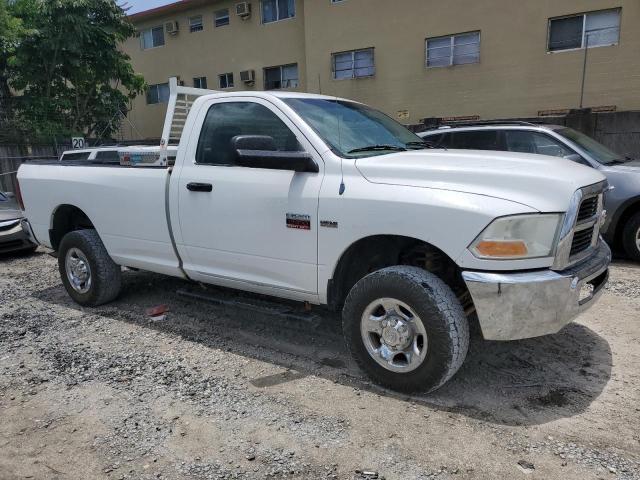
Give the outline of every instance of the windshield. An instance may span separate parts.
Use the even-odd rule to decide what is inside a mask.
[[[427,148],[425,141],[383,113],[360,104],[346,101],[317,98],[289,98],[283,100],[305,120],[328,145],[338,155],[349,158],[359,158],[365,156],[381,155],[409,149]]]
[[[575,143],[589,154],[593,158],[600,163],[605,165],[612,164],[621,163],[625,161],[622,156],[614,152],[590,137],[582,133],[570,128],[564,128],[556,131],[559,134]]]

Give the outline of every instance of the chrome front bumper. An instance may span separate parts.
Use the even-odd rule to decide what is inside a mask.
[[[608,269],[611,259],[611,251],[605,242],[601,240],[598,247],[591,256],[577,265],[562,271],[543,270],[518,273],[496,273],[465,271],[462,275],[471,294],[478,316],[484,338],[488,340],[514,340],[534,337],[556,333],[581,313],[593,305],[603,292],[608,279]]]

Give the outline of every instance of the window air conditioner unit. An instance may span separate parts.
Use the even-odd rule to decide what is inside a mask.
[[[168,34],[173,35],[177,35],[179,31],[179,25],[178,21],[171,21],[165,23],[165,29]]]
[[[248,2],[241,2],[236,4],[236,14],[242,18],[244,19],[247,18],[251,15],[251,4]]]
[[[240,71],[240,78],[243,83],[248,84],[253,84],[255,81],[255,71],[253,70],[248,70],[244,71]]]

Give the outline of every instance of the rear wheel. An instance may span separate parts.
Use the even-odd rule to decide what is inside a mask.
[[[402,391],[432,391],[442,385],[454,375],[463,363],[469,344],[469,326],[462,307],[452,290],[438,277],[418,267],[397,266],[383,269],[368,275],[357,283],[348,295],[343,312],[343,328],[347,344],[357,363],[375,382],[392,389]]]
[[[633,260],[640,261],[640,212],[637,212],[630,218],[624,226],[623,231],[622,238],[624,249],[628,256]]]
[[[85,306],[97,306],[109,302],[117,297],[121,289],[121,271],[120,266],[116,265],[107,252],[99,236],[95,230],[78,230],[66,234],[61,241],[58,256],[59,271],[64,285],[70,296],[79,304]]]

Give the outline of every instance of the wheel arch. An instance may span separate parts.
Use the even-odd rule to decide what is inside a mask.
[[[466,310],[473,307],[470,295],[462,278],[460,269],[451,257],[438,247],[423,240],[407,236],[380,234],[367,236],[356,240],[344,249],[337,262],[327,285],[327,303],[333,309],[339,309],[342,305],[352,287],[361,279],[370,273],[388,267],[398,265],[405,265],[418,266],[440,277],[458,296]]]
[[[611,239],[615,244],[621,244],[623,231],[625,223],[636,213],[640,211],[640,195],[627,200],[617,210],[612,220],[611,225],[613,228],[613,235]]]
[[[69,204],[61,204],[54,209],[51,216],[49,235],[50,242],[53,249],[57,251],[63,237],[68,233],[72,231],[84,229],[95,229],[94,225],[87,214],[81,209],[76,206]]]

